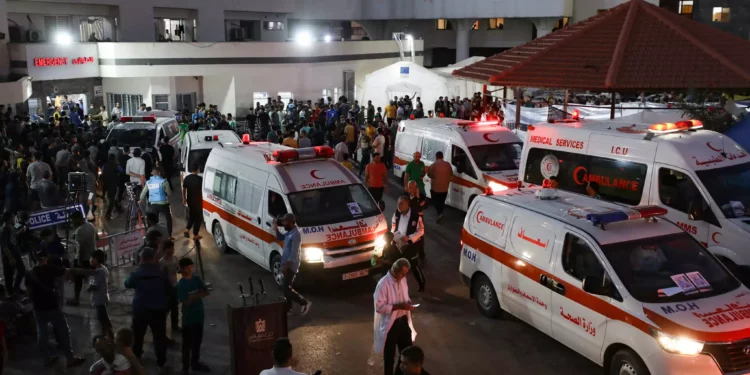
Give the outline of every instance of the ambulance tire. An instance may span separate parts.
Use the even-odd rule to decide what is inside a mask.
[[[230,252],[230,250],[226,242],[226,238],[219,222],[214,222],[212,229],[212,234],[214,238],[215,242],[217,248],[221,253],[226,254]]]
[[[274,253],[270,261],[270,268],[275,282],[279,288],[283,288],[283,277],[284,279],[282,268],[281,259],[281,255],[277,253]]]
[[[607,375],[620,375],[624,374],[631,375],[650,375],[648,369],[639,356],[629,349],[621,349],[615,353],[610,362],[610,367]]]
[[[491,318],[497,318],[501,317],[502,313],[499,303],[498,297],[493,285],[489,278],[483,274],[477,275],[473,283],[473,294],[477,302],[477,306],[480,312],[484,315]]]

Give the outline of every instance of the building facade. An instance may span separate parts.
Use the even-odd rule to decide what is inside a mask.
[[[746,39],[750,39],[750,1],[744,0],[661,0],[661,6],[682,15],[713,26],[722,30]]]

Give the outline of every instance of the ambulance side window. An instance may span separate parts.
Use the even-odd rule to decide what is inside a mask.
[[[269,190],[268,199],[268,214],[272,217],[277,218],[284,215],[288,212],[282,196],[275,192]]]
[[[446,143],[442,141],[437,140],[428,138],[423,138],[422,151],[422,159],[427,161],[434,162],[436,153],[440,151],[444,153],[446,152]]]
[[[217,170],[214,177],[213,186],[213,194],[218,197],[227,202],[234,204],[235,202],[235,195],[236,190],[237,178],[233,176]]]
[[[692,216],[696,220],[700,220],[708,222],[714,225],[719,226],[717,219],[690,176],[675,170],[663,167],[659,169],[659,198],[662,204],[668,207]]]
[[[465,150],[463,148],[453,145],[452,150],[451,164],[456,167],[456,168],[459,173],[463,173],[475,179],[477,178],[477,176]]]
[[[578,280],[582,281],[587,277],[595,277],[604,279],[605,271],[594,252],[584,240],[573,234],[567,233],[565,239],[562,255],[562,265],[566,273]]]

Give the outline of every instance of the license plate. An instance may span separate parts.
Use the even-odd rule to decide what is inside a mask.
[[[342,277],[343,280],[348,280],[366,276],[369,275],[369,269],[364,269],[362,270],[356,271],[343,274]]]

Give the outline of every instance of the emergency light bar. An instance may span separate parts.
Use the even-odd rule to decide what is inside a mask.
[[[155,115],[150,115],[152,116],[126,116],[120,117],[120,121],[124,123],[125,122],[150,122],[155,123],[156,119]]]
[[[251,142],[250,137],[250,135],[246,133],[242,135],[242,143],[245,144],[249,144]]]
[[[220,136],[216,135],[211,136],[209,135],[204,137],[204,141],[218,141]]]
[[[586,219],[590,221],[594,225],[603,225],[612,223],[632,220],[653,218],[653,217],[666,215],[668,211],[661,207],[652,205],[646,206],[634,207],[630,210],[616,210],[597,213],[591,213],[586,215]]]
[[[665,134],[677,132],[682,131],[686,131],[698,129],[703,128],[703,123],[699,120],[688,120],[686,121],[681,121],[674,123],[668,123],[656,124],[652,125],[648,128],[649,132],[656,134]]]
[[[335,152],[330,146],[316,146],[314,147],[284,150],[275,150],[272,154],[272,159],[280,163],[284,163],[302,160],[323,159],[333,158]]]

